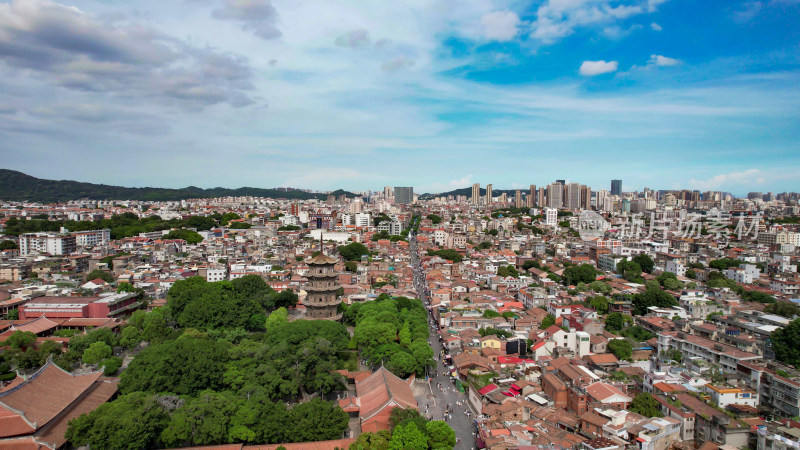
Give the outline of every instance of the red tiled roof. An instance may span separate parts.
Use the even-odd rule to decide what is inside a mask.
[[[19,412],[17,414],[38,427],[45,425],[65,409],[102,376],[102,372],[95,372],[83,375],[73,375],[61,369],[51,362],[49,362],[16,389],[0,393],[0,406]],[[0,428],[0,437],[9,436],[4,429]]]
[[[360,404],[360,415],[363,420],[369,419],[391,404],[393,404],[404,409],[412,408],[416,410],[417,404],[412,391],[408,383],[382,367],[362,381],[356,384],[356,389]]]
[[[0,437],[20,436],[33,433],[35,429],[34,425],[19,414],[7,408],[0,406]]]
[[[484,395],[498,388],[498,386],[494,384],[489,384],[478,390],[479,395]]]

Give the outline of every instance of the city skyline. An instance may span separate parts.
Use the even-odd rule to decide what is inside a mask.
[[[566,174],[592,187],[606,186],[609,178],[623,178],[625,190],[644,188],[779,192],[795,190],[800,172],[800,76],[798,52],[800,5],[796,0],[690,2],[683,0],[592,0],[519,2],[479,1],[453,9],[444,1],[378,5],[275,1],[129,2],[15,0],[0,3],[0,148],[4,167],[48,179],[72,179],[124,186],[293,186],[321,190],[407,185],[419,192],[441,192],[489,181],[505,189],[524,189],[531,183],[546,185],[553,176],[530,176],[531,172]]]

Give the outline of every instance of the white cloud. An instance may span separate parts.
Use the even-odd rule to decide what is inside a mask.
[[[441,193],[472,186],[473,182],[472,180],[473,174],[469,174],[457,179],[453,179],[446,183],[436,182],[429,185],[419,187],[420,193]]]
[[[584,61],[581,65],[579,71],[581,75],[586,76],[594,76],[606,73],[615,72],[618,68],[618,61],[605,61],[601,60],[599,61]]]
[[[404,56],[399,56],[384,62],[381,66],[382,70],[389,72],[393,72],[408,69],[414,66],[416,62],[414,59]]]
[[[663,30],[662,26],[655,22],[654,22],[650,24],[651,29],[655,31],[661,31]]]
[[[693,188],[710,190],[713,189],[730,189],[741,190],[743,186],[751,186],[764,184],[766,181],[766,175],[758,169],[750,169],[740,172],[733,172],[725,174],[720,174],[705,180],[690,179],[689,186]]]
[[[243,30],[251,31],[257,36],[266,40],[275,39],[281,36],[281,31],[276,27],[277,17],[277,13],[272,5],[270,0],[225,0],[224,6],[212,11],[212,17],[222,20],[229,20],[239,22]]]
[[[758,15],[765,5],[760,1],[750,1],[743,4],[741,9],[734,12],[733,17],[736,22],[744,23],[748,22]]]
[[[368,47],[371,42],[368,30],[362,28],[360,29],[352,30],[337,37],[335,41],[336,45],[344,47],[355,48]]]
[[[657,10],[658,6],[666,2],[668,0],[649,0],[647,1],[648,11],[650,12],[654,12]]]
[[[532,23],[530,37],[547,44],[554,42],[573,33],[577,28],[593,26],[606,26],[611,25],[618,26],[617,23],[631,17],[645,12],[645,4],[613,6],[611,0],[548,0],[537,9],[536,20]]]
[[[520,23],[520,19],[518,15],[511,11],[494,11],[481,16],[480,23],[482,35],[485,39],[504,42],[514,39],[517,34]]]
[[[652,54],[649,61],[648,60],[648,65],[665,66],[673,66],[681,64],[680,60],[660,55]]]

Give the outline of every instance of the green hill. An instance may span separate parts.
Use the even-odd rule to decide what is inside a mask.
[[[249,196],[288,199],[327,199],[327,194],[315,194],[297,190],[267,189],[248,187],[233,189],[219,187],[204,189],[193,186],[177,189],[145,187],[141,188],[133,188],[89,183],[67,180],[51,180],[41,179],[16,171],[0,168],[0,199],[8,201],[31,201],[47,203],[54,202],[61,202],[80,199],[111,200],[173,201],[192,198],[208,198],[232,196]],[[355,194],[341,190],[331,192],[335,195],[346,195],[351,199]]]
[[[420,199],[430,199],[438,197],[442,197],[463,195],[469,197],[472,195],[472,187],[467,187],[446,192],[438,193],[427,193],[420,195]],[[515,195],[516,190],[511,190],[493,189],[492,196],[497,197],[504,193],[505,193],[510,197]],[[486,188],[480,188],[480,196],[486,196]],[[522,189],[523,196],[528,190]]]

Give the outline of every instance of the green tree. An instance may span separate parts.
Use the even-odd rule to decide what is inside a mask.
[[[341,246],[337,248],[338,253],[347,261],[360,261],[362,256],[369,255],[369,251],[366,246],[357,242],[353,242],[347,245]]]
[[[640,253],[632,259],[632,263],[633,262],[639,265],[642,271],[646,273],[652,273],[654,266],[654,262],[650,256],[645,253]]]
[[[350,445],[349,450],[388,450],[391,437],[391,433],[387,430],[381,430],[375,433],[363,433],[359,435],[355,442]]]
[[[637,315],[643,315],[647,313],[650,306],[655,306],[661,308],[667,308],[677,306],[678,302],[674,296],[656,287],[649,286],[644,292],[633,295],[632,301],[634,308],[634,313]]]
[[[65,437],[73,447],[90,445],[92,449],[113,450],[124,448],[133,449],[155,448],[161,431],[169,422],[168,410],[160,404],[159,397],[154,397],[142,392],[136,392],[121,396],[114,401],[102,404],[89,414],[84,414],[70,421]]]
[[[348,261],[345,263],[345,267],[348,272],[352,272],[353,273],[357,272],[358,268],[358,264],[356,262],[352,261]]]
[[[180,229],[176,230],[172,230],[162,238],[166,240],[176,239],[180,239],[185,241],[189,244],[197,244],[203,241],[203,237],[198,233],[194,231],[186,229]]]
[[[581,282],[588,284],[594,281],[597,275],[596,269],[591,264],[582,264],[579,266],[571,266],[566,268],[563,273],[563,277],[567,285],[573,285]]]
[[[288,323],[288,310],[284,307],[280,307],[274,311],[270,314],[266,321],[266,328],[278,327],[284,324]]]
[[[651,332],[638,325],[624,329],[622,332],[622,336],[631,338],[637,341],[642,342],[652,339],[656,335]]]
[[[87,364],[97,364],[104,360],[108,358],[112,355],[112,348],[107,344],[103,342],[95,342],[90,345],[83,353],[82,358],[83,362]]]
[[[598,314],[608,314],[609,300],[606,296],[598,295],[598,296],[592,297],[589,302],[592,307],[596,310]]]
[[[101,366],[103,367],[105,376],[114,376],[121,366],[123,362],[121,358],[117,357],[111,357],[102,362]]]
[[[113,283],[114,279],[112,275],[108,272],[97,269],[90,272],[86,275],[86,281],[94,280],[99,278],[107,283]]]
[[[631,343],[625,339],[613,339],[608,342],[607,346],[608,350],[612,352],[618,359],[622,360],[626,360],[630,361],[632,358],[632,352],[633,348]]]
[[[627,324],[632,322],[632,318],[628,315],[617,312],[608,314],[605,318],[605,328],[610,331],[615,333],[619,333],[625,326]]]
[[[173,413],[168,426],[161,432],[161,441],[168,447],[177,447],[189,445],[198,446],[220,444],[229,442],[229,427],[231,420],[243,403],[242,399],[229,392],[216,392],[208,390],[199,393],[197,397],[186,402],[184,406]]]
[[[390,371],[399,376],[405,377],[417,371],[417,362],[411,354],[399,351],[392,355],[386,366]]]
[[[426,217],[429,219],[430,219],[433,224],[436,225],[442,222],[442,218],[439,216],[435,214],[430,214]]]
[[[745,301],[771,304],[776,302],[776,299],[772,296],[768,294],[762,292],[756,291],[745,291],[742,296]]]
[[[427,438],[423,432],[419,430],[416,424],[412,422],[405,426],[399,425],[394,429],[390,443],[389,450],[428,450],[428,445]]]
[[[12,249],[17,249],[19,248],[15,241],[8,240],[3,240],[5,241],[0,242],[0,251]]]
[[[4,341],[4,345],[14,348],[18,349],[30,347],[32,345],[36,342],[36,333],[18,330],[14,332]]]
[[[229,358],[228,350],[230,343],[187,337],[182,337],[178,339],[150,346],[141,351],[122,374],[120,384],[120,392],[127,393],[137,391],[170,392],[180,395],[196,393],[206,389],[219,389],[222,385],[222,376]]]
[[[118,284],[116,292],[119,293],[125,292],[126,293],[131,293],[136,291],[135,287],[131,284],[127,282],[122,282]]]
[[[777,302],[769,304],[765,307],[764,311],[768,313],[775,314],[788,318],[793,318],[800,315],[800,307],[796,303],[785,301],[777,301]]]
[[[349,419],[347,414],[336,404],[316,398],[308,402],[301,403],[293,407],[289,412],[289,420],[293,427],[291,439],[294,442],[302,442],[339,439],[348,425]]]
[[[644,392],[637,394],[629,406],[627,410],[637,413],[646,417],[663,417],[663,413],[661,411],[661,405],[651,394]]]
[[[555,318],[552,314],[548,314],[542,321],[539,327],[541,329],[546,329],[555,324]]]
[[[435,450],[442,449],[452,449],[456,443],[456,438],[454,430],[444,421],[431,421],[426,424],[426,429],[428,437],[428,443],[430,448]]]
[[[632,261],[628,261],[624,258],[617,263],[617,272],[622,275],[625,280],[632,282],[641,282],[642,280],[641,276],[642,270],[641,266],[637,263]]]
[[[790,365],[800,365],[800,319],[796,319],[790,323],[787,327],[778,329],[772,332],[770,339],[776,354],[776,358],[780,361]]]

